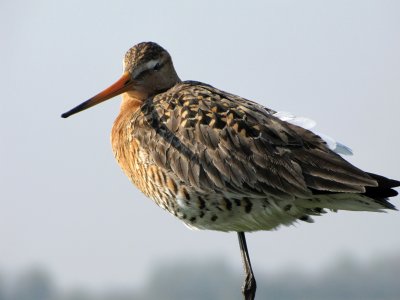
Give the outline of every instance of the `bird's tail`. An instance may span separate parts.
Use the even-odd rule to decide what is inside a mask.
[[[400,186],[400,181],[395,180],[387,178],[383,176],[371,173],[366,173],[378,182],[378,186],[374,187],[366,187],[366,191],[364,195],[375,200],[375,201],[383,206],[388,209],[392,209],[396,210],[395,206],[388,201],[390,197],[393,197],[399,194],[396,190],[392,189]]]
[[[364,193],[348,193],[326,192],[320,192],[316,194],[311,198],[305,199],[300,198],[296,199],[296,205],[303,208],[318,212],[321,209],[330,209],[334,211],[340,210],[361,211],[382,211],[386,209],[397,210],[393,204],[389,202],[389,198],[398,195],[398,193],[394,188],[400,186],[400,181],[395,180],[371,173],[366,173],[372,178],[377,181],[377,185],[372,187],[366,185]]]

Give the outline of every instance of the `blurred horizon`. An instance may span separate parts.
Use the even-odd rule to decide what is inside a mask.
[[[225,259],[217,257],[193,261],[170,261],[162,263],[153,268],[143,285],[135,288],[129,287],[115,287],[105,286],[101,288],[93,289],[84,285],[66,288],[60,287],[55,276],[43,266],[30,267],[11,275],[3,271],[0,265],[0,300],[112,300],[148,300],[163,299],[167,300],[206,299],[242,299],[240,288],[244,276],[232,269]],[[345,299],[360,300],[378,299],[383,300],[397,300],[400,293],[400,254],[396,253],[362,262],[352,256],[344,255],[335,259],[329,266],[324,266],[316,273],[311,273],[300,269],[292,268],[283,269],[278,272],[255,272],[258,284],[257,298],[264,299],[286,300],[291,299],[302,299],[306,300],[323,299],[341,300]]]

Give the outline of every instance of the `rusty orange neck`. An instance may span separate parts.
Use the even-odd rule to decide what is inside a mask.
[[[126,92],[122,94],[122,100],[120,108],[120,115],[125,115],[125,113],[131,113],[129,114],[136,112],[145,100],[146,99],[148,95],[144,94],[145,93],[131,92]]]
[[[133,92],[126,92],[122,94],[122,101],[119,114],[115,120],[113,126],[111,134],[111,138],[112,146],[115,153],[121,145],[121,141],[125,138],[126,130],[125,130],[129,123],[131,119],[133,114],[139,109],[144,100],[141,96],[145,96],[131,93]]]

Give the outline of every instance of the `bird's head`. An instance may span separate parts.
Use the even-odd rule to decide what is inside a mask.
[[[174,68],[171,57],[167,51],[157,44],[152,42],[144,42],[136,45],[129,49],[126,54],[124,60],[124,71],[121,77],[113,84],[98,94],[62,115],[63,119],[69,116],[91,107],[116,96],[125,93],[127,99],[132,99],[136,101],[143,101],[152,96],[167,90],[180,81],[180,80]]]

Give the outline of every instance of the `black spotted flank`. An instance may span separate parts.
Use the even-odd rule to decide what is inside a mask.
[[[248,198],[244,198],[245,203],[246,201],[245,207],[245,211],[246,213],[250,213],[252,209],[253,204],[252,203]]]
[[[184,195],[187,200],[190,200],[190,196],[186,189],[184,188],[182,188],[182,191]]]
[[[284,206],[283,210],[284,208],[284,211],[290,211],[292,207],[293,206],[289,204],[285,206]]]
[[[198,196],[199,205],[199,209],[203,209],[207,206],[206,205],[205,201],[202,197]]]
[[[227,210],[232,210],[232,202],[228,199],[224,197],[223,200],[225,201],[225,205]]]

